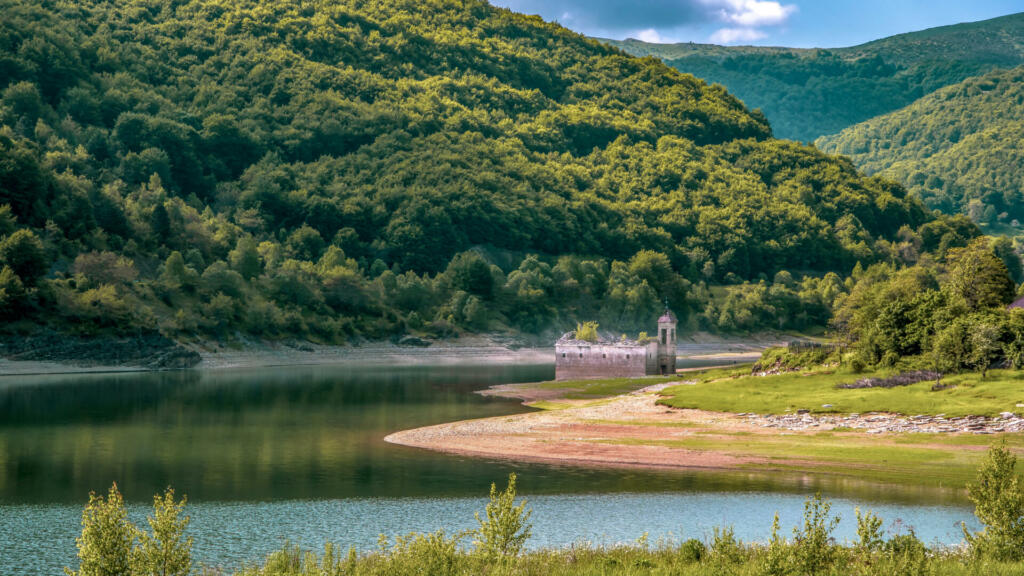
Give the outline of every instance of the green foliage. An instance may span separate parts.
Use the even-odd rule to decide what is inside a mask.
[[[9,266],[3,266],[0,270],[0,317],[7,319],[15,318],[21,315],[25,302],[26,290],[21,280]]]
[[[953,227],[934,239],[934,216],[896,185],[860,175],[849,162],[798,144],[772,139],[768,122],[725,91],[649,58],[636,58],[548,23],[472,0],[383,3],[189,0],[156,12],[143,1],[63,3],[0,1],[0,207],[0,238],[11,254],[3,259],[26,288],[19,310],[32,312],[32,321],[75,330],[74,318],[89,317],[88,329],[122,331],[155,327],[176,338],[245,334],[342,342],[354,338],[384,339],[410,331],[441,337],[482,330],[552,331],[588,317],[622,330],[647,329],[666,299],[685,327],[729,331],[805,328],[824,324],[852,266],[891,260],[915,236],[922,239],[916,255],[965,245],[971,231]],[[713,285],[776,278],[779,283],[732,291],[719,303]],[[110,305],[87,315],[80,304],[112,297],[131,305],[132,315]]]
[[[870,553],[880,549],[883,543],[882,530],[883,523],[881,519],[870,511],[862,515],[859,507],[855,509],[857,525],[857,534],[858,536],[857,545],[859,549],[865,552]]]
[[[598,322],[588,321],[590,322],[579,323],[574,333],[574,339],[589,342],[596,342],[599,340],[598,329]]]
[[[989,226],[1013,226],[1013,221],[1023,221],[1024,157],[1018,144],[1018,136],[1024,128],[1024,114],[1019,103],[1024,96],[1024,68],[1018,67],[1012,70],[992,72],[941,89],[921,98],[905,108],[850,127],[837,134],[819,139],[816,144],[825,151],[847,155],[867,173],[885,176],[901,183],[930,207],[948,213],[965,213],[975,222]]]
[[[905,358],[919,357],[930,367],[943,372],[956,372],[970,368],[986,373],[988,368],[999,361],[1020,362],[1024,333],[1017,311],[1007,310],[1006,306],[1014,297],[1015,286],[1003,261],[995,255],[990,239],[982,237],[972,241],[965,247],[949,249],[944,264],[927,258],[915,265],[901,269],[894,266],[876,265],[861,271],[848,296],[843,297],[832,321],[837,333],[854,348],[858,361],[865,365],[893,366]]]
[[[191,518],[182,514],[188,498],[183,497],[179,502],[175,500],[173,488],[168,488],[163,495],[154,495],[154,514],[147,519],[151,532],[139,531],[138,536],[138,547],[134,550],[133,563],[135,573],[148,576],[188,576],[191,572],[191,557],[192,537],[184,535]]]
[[[1024,556],[1024,493],[1016,469],[1016,457],[1003,442],[992,445],[978,472],[977,481],[968,485],[968,494],[975,507],[975,514],[985,528],[981,531],[972,534],[964,527],[964,536],[976,555],[999,560],[1020,561]]]
[[[796,565],[800,573],[811,575],[821,573],[831,567],[836,555],[836,546],[831,535],[839,523],[840,517],[830,517],[831,503],[822,499],[821,494],[817,492],[814,497],[805,501],[803,527],[794,528],[794,557]]]
[[[897,110],[938,89],[997,68],[1007,68],[1024,64],[1024,54],[1018,41],[1024,32],[1024,18],[1015,14],[986,21],[949,26],[894,36],[852,47],[826,50],[754,47],[727,47],[689,43],[669,45],[648,44],[634,40],[607,41],[633,54],[658,56],[677,69],[725,86],[749,106],[764,111],[778,137],[808,141],[837,132],[857,123]],[[876,139],[880,144],[892,139]]]
[[[34,286],[47,272],[49,268],[49,263],[42,243],[33,231],[26,229],[21,229],[0,241],[0,264],[9,267],[27,286]]]
[[[76,572],[65,567],[65,573],[69,576],[128,576],[132,574],[132,551],[136,537],[136,529],[128,519],[122,496],[117,488],[113,483],[105,499],[91,492],[82,516],[82,535],[76,539],[78,548],[79,568]]]
[[[678,555],[683,562],[690,564],[699,562],[706,558],[708,553],[706,545],[699,540],[693,539],[688,539],[681,544],[678,551]]]
[[[533,512],[525,509],[526,503],[525,498],[516,506],[516,476],[513,472],[509,477],[506,489],[499,493],[493,483],[490,492],[490,502],[486,505],[484,519],[478,513],[474,514],[480,527],[476,530],[474,543],[477,549],[484,557],[495,560],[506,560],[519,555],[531,533],[531,525],[528,520]]]
[[[951,295],[965,304],[968,310],[973,311],[1008,305],[1015,297],[1016,287],[1009,275],[1007,267],[994,253],[987,238],[978,238],[967,247],[954,249],[948,253],[949,276],[945,286]]]

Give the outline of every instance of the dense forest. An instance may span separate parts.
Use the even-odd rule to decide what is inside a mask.
[[[867,173],[877,173],[900,182],[930,207],[948,213],[966,213],[974,221],[997,230],[1007,226],[1017,227],[1024,219],[1024,91],[1024,67],[1007,71],[992,72],[937,91],[900,110],[851,127],[837,135],[818,139],[817,144],[822,150],[847,155]]]
[[[295,336],[330,342],[411,334],[445,336],[464,331],[517,330],[534,333],[591,318],[621,328],[645,327],[666,299],[689,326],[717,329],[794,328],[823,323],[846,275],[858,264],[909,262],[965,245],[979,230],[964,218],[937,218],[896,183],[860,175],[850,162],[795,143],[774,140],[766,119],[726,92],[651,58],[640,59],[552,24],[475,1],[152,0],[106,1],[0,0],[0,310],[7,330],[30,330],[42,324],[87,333],[157,329],[175,338]]]
[[[608,42],[636,55],[660,57],[675,68],[712,82],[720,83],[749,106],[763,110],[778,137],[810,142],[821,136],[833,134],[862,121],[897,110],[938,89],[987,72],[999,67],[1008,68],[1024,64],[1024,13],[978,22],[940,27],[891,37],[852,47],[827,50],[749,47],[727,47],[687,43],[667,45],[648,44],[634,40]]]

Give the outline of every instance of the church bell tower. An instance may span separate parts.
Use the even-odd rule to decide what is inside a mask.
[[[665,312],[658,320],[658,361],[659,373],[663,375],[670,375],[675,374],[676,368],[676,357],[677,353],[676,336],[677,319],[672,311],[666,307]]]

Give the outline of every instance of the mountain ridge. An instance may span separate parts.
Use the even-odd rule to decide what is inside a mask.
[[[1024,12],[981,21],[943,26],[891,36],[844,48],[727,47],[696,44],[650,45],[636,40],[608,42],[630,53],[660,57],[675,68],[724,85],[750,107],[762,109],[771,123],[776,136],[810,142],[821,136],[836,133],[849,126],[903,107],[937,89],[992,70],[1024,64],[1024,16]]]

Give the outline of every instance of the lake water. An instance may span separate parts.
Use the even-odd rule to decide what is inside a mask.
[[[463,458],[386,444],[381,439],[395,430],[461,419],[515,413],[526,409],[514,401],[483,397],[473,392],[493,384],[544,380],[553,377],[553,366],[349,367],[299,367],[228,371],[0,378],[0,574],[58,574],[64,565],[74,566],[81,509],[90,491],[104,492],[115,480],[130,503],[130,512],[141,524],[153,494],[169,485],[189,497],[195,558],[206,565],[230,567],[257,560],[288,541],[317,550],[327,541],[364,550],[376,547],[378,535],[470,528],[492,482],[502,483],[513,470],[534,512],[532,547],[560,546],[583,541],[599,544],[630,542],[648,532],[650,539],[706,536],[714,526],[734,526],[741,539],[765,539],[774,513],[779,511],[784,527],[798,524],[804,499],[818,490],[833,499],[833,510],[844,517],[838,536],[853,537],[853,507],[873,508],[895,532],[912,526],[925,541],[959,542],[958,521],[974,519],[961,494],[924,489],[894,488],[822,476],[755,473],[657,472],[539,465]]]

